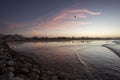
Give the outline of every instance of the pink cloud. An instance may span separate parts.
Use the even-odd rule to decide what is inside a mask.
[[[78,26],[82,26],[91,24],[91,22],[89,22],[85,21],[89,16],[97,16],[101,14],[100,12],[96,12],[86,9],[66,9],[68,10],[64,10],[59,12],[55,14],[53,15],[55,16],[50,16],[50,19],[45,21],[45,19],[43,19],[47,16],[43,17],[41,17],[35,20],[34,22],[30,23],[14,22],[8,22],[4,23],[8,26],[8,29],[12,31],[12,30],[19,29],[23,27],[29,26],[33,26],[30,28],[34,29],[29,33],[32,34],[33,34],[37,36],[41,34],[40,31],[36,30],[38,29],[42,29],[55,30],[59,30],[63,29],[62,30],[70,27],[73,26],[73,27]],[[84,21],[81,20],[82,19],[84,19]],[[76,24],[77,21],[77,26]]]
[[[40,36],[41,34],[42,33],[36,30],[32,30],[31,33],[32,35],[36,36]]]
[[[67,13],[62,13],[60,14],[59,14],[52,19],[52,21],[56,21],[62,19],[66,16],[67,16]]]
[[[78,13],[83,13],[93,15],[100,15],[102,13],[98,12],[94,12],[86,9],[77,9],[75,10],[69,10],[68,12],[74,13],[78,14],[76,13],[80,14]]]
[[[64,10],[56,14],[56,15],[50,20],[54,22],[59,21],[65,20],[68,21],[66,20],[71,21],[69,20],[73,21],[75,19],[75,15],[77,19],[85,19],[89,16],[97,16],[101,14],[100,12],[94,12],[87,9],[70,9],[68,10]]]
[[[8,29],[11,31],[18,28],[23,27],[29,25],[25,23],[13,22],[6,22],[3,24],[7,25]]]
[[[79,22],[81,25],[87,25],[92,23],[90,22],[83,22],[85,21],[81,22],[83,21]]]
[[[101,14],[100,12],[95,12],[90,10],[84,9],[67,9],[69,10],[64,10],[59,12],[56,14],[54,15],[56,16],[52,16],[52,18],[48,21],[44,23],[39,23],[36,25],[35,26],[44,28],[45,29],[55,29],[53,30],[58,29],[65,29],[65,28],[70,26],[74,26],[74,24],[72,23],[77,22],[79,23],[79,27],[80,26],[91,24],[91,22],[82,21],[81,19],[87,20],[86,19],[90,16],[97,16]]]
[[[87,15],[83,14],[81,14],[85,11],[83,10],[76,10],[72,9],[74,10],[65,10],[58,13],[53,17],[52,21],[55,21],[64,19],[68,19],[72,18],[71,19],[75,17],[73,16],[77,16],[79,18],[87,18]]]
[[[37,36],[41,36],[42,34],[39,30],[33,29],[31,30],[25,31],[24,34],[29,37]]]

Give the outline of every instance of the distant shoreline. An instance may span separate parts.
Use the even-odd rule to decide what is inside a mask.
[[[83,41],[96,40],[120,40],[120,39],[36,39],[38,40],[32,39],[26,39],[24,40],[7,40],[7,42],[15,42],[13,41],[20,42],[56,42],[69,41]]]

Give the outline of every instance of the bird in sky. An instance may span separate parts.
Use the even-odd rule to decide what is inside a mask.
[[[75,19],[77,16],[74,16]]]

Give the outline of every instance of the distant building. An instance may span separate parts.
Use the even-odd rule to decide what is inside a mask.
[[[24,40],[26,38],[21,35],[16,34],[14,35],[8,35],[7,40]]]

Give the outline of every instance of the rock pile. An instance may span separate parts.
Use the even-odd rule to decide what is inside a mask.
[[[10,49],[6,43],[2,43],[1,45],[0,43],[0,80],[66,80],[66,78],[62,75],[59,73],[55,73],[50,71],[46,71],[42,69],[41,68],[41,64],[37,63],[36,60],[33,59],[33,58],[26,56],[18,54]]]

